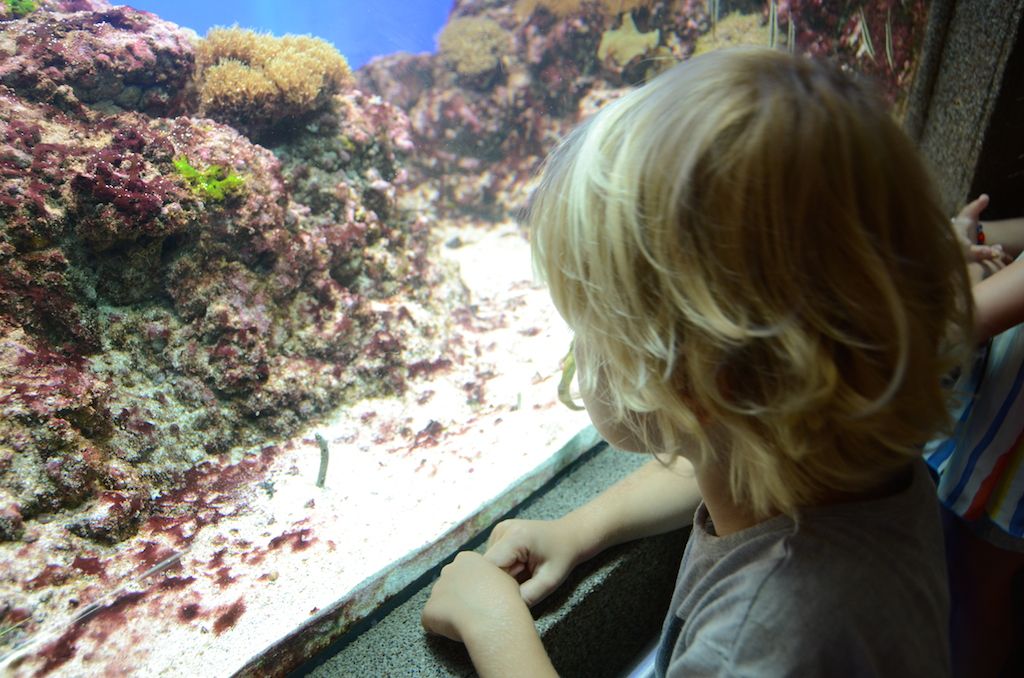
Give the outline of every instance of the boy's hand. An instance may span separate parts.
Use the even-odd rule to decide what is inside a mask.
[[[559,586],[566,578],[581,556],[578,537],[563,519],[554,521],[520,520],[507,520],[496,525],[489,538],[484,558],[520,581],[519,592],[523,601],[531,607],[542,600]]]
[[[508,631],[511,625],[528,623],[532,629],[533,619],[519,594],[517,581],[476,552],[465,551],[459,553],[452,562],[444,567],[421,614],[421,623],[427,631],[467,644],[467,634],[472,634],[482,642],[500,644],[501,636]]]

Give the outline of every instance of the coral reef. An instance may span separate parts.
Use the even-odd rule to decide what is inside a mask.
[[[399,55],[376,60],[358,72],[362,88],[375,91],[407,111],[412,124],[415,149],[408,171],[415,189],[405,195],[409,208],[428,203],[447,214],[500,219],[525,207],[531,179],[545,154],[581,117],[581,104],[593,88],[608,91],[642,82],[653,73],[690,55],[697,37],[711,29],[704,0],[677,0],[661,3],[629,2],[499,3],[482,0],[457,1],[447,31],[463,30],[462,26],[487,24],[493,32],[501,31],[512,47],[483,78],[468,79],[442,45],[439,57]]]
[[[0,65],[0,413],[0,540],[19,539],[60,510],[62,524],[77,538],[110,543],[125,538],[153,511],[152,496],[174,486],[181,474],[207,455],[242,449],[273,435],[288,434],[316,414],[349,399],[404,390],[409,365],[438,359],[451,318],[435,309],[462,303],[462,292],[450,271],[429,261],[430,222],[397,209],[406,174],[402,159],[412,151],[408,117],[392,105],[348,87],[348,66],[332,47],[310,38],[275,39],[234,30],[215,33],[194,54],[190,35],[148,14],[86,1],[64,4],[43,0],[39,11],[0,26],[0,43],[28,46]],[[269,151],[223,123],[173,114],[210,104],[189,97],[189,72],[197,56],[205,74],[233,58],[275,79],[278,112],[259,114],[262,127],[303,113],[305,126]],[[286,78],[285,67],[305,71]]]
[[[196,55],[199,110],[201,114],[231,125],[256,139],[284,123],[296,121],[325,108],[333,95],[352,83],[353,78],[346,60],[334,47],[319,38],[288,35],[280,38],[236,27],[212,29],[197,47]]]
[[[707,49],[740,44],[770,44],[816,55],[828,55],[846,66],[876,77],[899,109],[914,71],[914,54],[922,37],[926,7],[924,0],[823,3],[818,0],[784,0],[774,3],[745,0],[719,4],[698,0],[672,0],[656,3],[639,0],[520,0],[512,5],[489,0],[458,0],[442,36],[457,35],[467,27],[487,25],[496,36],[500,26],[512,47],[500,59],[500,69],[487,49],[478,54],[484,77],[467,78],[463,62],[453,56],[446,36],[438,57],[397,55],[376,60],[357,74],[362,88],[374,91],[407,111],[412,122],[415,149],[408,171],[415,189],[406,194],[410,208],[425,204],[438,205],[445,215],[494,218],[515,214],[525,207],[530,181],[544,155],[560,137],[593,110],[593,105],[648,79],[677,62]]]

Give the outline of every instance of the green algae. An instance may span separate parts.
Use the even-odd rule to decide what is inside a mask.
[[[4,0],[4,3],[7,7],[9,11],[14,17],[19,18],[24,16],[36,10],[38,6],[34,0]]]
[[[211,165],[202,170],[196,168],[184,157],[179,157],[173,161],[175,167],[179,174],[197,195],[212,201],[219,202],[241,191],[244,186],[244,178],[228,168],[218,165]]]

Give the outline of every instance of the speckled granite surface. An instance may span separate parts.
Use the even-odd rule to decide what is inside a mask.
[[[1006,62],[1014,44],[1024,12],[1024,0],[972,0],[968,2],[949,0],[936,0],[932,10],[940,20],[929,27],[930,48],[941,50],[934,79],[927,91],[923,92],[915,104],[920,110],[910,112],[919,117],[921,147],[931,165],[947,209],[952,215],[967,198],[985,137],[1004,76]]]
[[[560,676],[617,676],[633,662],[658,632],[668,603],[687,534],[684,530],[612,549],[580,567],[561,589],[534,610],[542,637]],[[429,592],[429,581],[369,628],[365,628],[302,667],[298,675],[329,676],[471,676],[475,673],[461,644],[425,635],[418,619]],[[588,456],[531,499],[518,513],[518,517],[544,519],[557,517],[587,501],[646,461],[649,457],[603,448]]]

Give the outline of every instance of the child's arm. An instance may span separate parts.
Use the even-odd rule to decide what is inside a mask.
[[[980,341],[986,340],[1024,321],[1024,257],[1019,257],[1016,261],[973,286],[973,293],[975,304],[976,338]]]
[[[1011,256],[1015,257],[1024,251],[1024,218],[1016,218],[1001,220],[985,220],[982,225],[986,243],[994,245],[999,244]]]
[[[978,198],[967,204],[953,220],[953,224],[958,236],[964,243],[967,248],[969,259],[975,261],[982,261],[994,258],[994,248],[1000,248],[1008,258],[1007,263],[1024,251],[1024,218],[981,221],[981,215],[989,203],[989,195],[981,194]]]
[[[543,678],[557,675],[543,647],[530,612],[520,596],[516,580],[475,552],[462,552],[443,569],[422,612],[421,621],[425,629],[465,644],[477,673],[483,678],[520,675]]]
[[[494,528],[485,557],[473,552],[462,552],[442,572],[423,611],[421,621],[427,630],[465,643],[477,672],[484,677],[513,675],[550,676],[556,675],[535,628],[527,603],[532,605],[554,590],[577,564],[615,544],[676,529],[690,523],[700,498],[691,464],[680,457],[667,467],[654,459],[582,507],[555,521],[505,521]],[[514,577],[525,580],[521,588]]]
[[[508,520],[497,525],[491,535],[485,557],[523,582],[520,587],[523,599],[531,606],[543,599],[561,583],[575,566],[609,547],[635,539],[670,531],[691,523],[700,496],[692,466],[685,458],[677,457],[669,466],[653,459],[582,507],[555,521]]]

